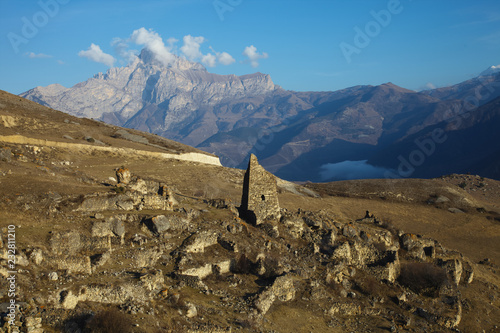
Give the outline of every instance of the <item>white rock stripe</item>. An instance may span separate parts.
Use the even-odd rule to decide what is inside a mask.
[[[128,155],[132,154],[136,156],[143,156],[164,159],[173,159],[183,161],[187,161],[200,163],[218,166],[222,166],[218,157],[200,153],[193,152],[177,154],[173,154],[156,152],[126,148],[106,147],[83,144],[62,142],[31,138],[20,135],[16,135],[4,136],[0,135],[0,142],[19,144],[24,144],[64,148],[73,150],[86,151],[103,151],[115,153],[122,155]]]

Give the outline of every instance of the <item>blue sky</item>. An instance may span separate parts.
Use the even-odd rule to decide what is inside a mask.
[[[445,86],[469,79],[490,66],[500,64],[500,0],[467,1],[463,0],[364,0],[311,0],[163,0],[159,1],[103,0],[0,0],[0,89],[17,94],[36,86],[57,83],[69,87],[113,66],[124,66],[128,62],[116,48],[117,40],[128,47],[127,51],[140,50],[144,45],[144,39],[158,41],[160,36],[164,46],[169,52],[204,62],[210,72],[241,75],[259,71],[271,75],[274,82],[286,89],[300,91],[330,91],[361,84],[378,84],[390,82],[416,91],[427,86]]]

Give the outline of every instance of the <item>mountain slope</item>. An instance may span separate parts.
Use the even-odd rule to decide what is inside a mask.
[[[288,179],[320,181],[319,169],[323,164],[340,162],[346,160],[364,160],[379,150],[394,142],[431,125],[435,124],[464,109],[466,103],[459,101],[441,101],[423,94],[404,89],[389,83],[379,86],[366,86],[334,102],[324,103],[318,107],[304,112],[283,130],[274,135],[275,139],[264,147],[260,152],[262,164],[280,176]]]
[[[447,87],[424,91],[421,92],[430,96],[443,100],[450,100],[454,99],[465,100],[477,106],[483,105],[500,96],[500,74],[496,68],[490,68],[477,77],[471,79],[458,84]]]
[[[403,171],[400,176],[422,177],[426,178],[439,176],[450,173],[472,173],[500,180],[500,130],[500,97],[475,110],[460,115],[443,122],[428,127],[388,147],[371,158],[369,162],[373,164],[395,169],[399,168]],[[407,162],[401,162],[403,158]]]
[[[151,134],[129,129],[125,129],[89,119],[81,119],[40,105],[0,90],[0,141],[14,143],[52,147],[59,147],[70,150],[79,150],[100,153],[107,153],[111,155],[121,155],[129,153],[133,150],[139,156],[154,156],[160,159],[172,159],[185,160],[215,165],[221,165],[218,157],[192,147],[174,141]]]

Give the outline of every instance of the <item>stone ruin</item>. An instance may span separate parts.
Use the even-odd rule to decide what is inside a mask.
[[[277,183],[274,175],[265,170],[258,162],[257,157],[253,154],[251,154],[248,166],[244,178],[243,190],[240,211],[240,217],[250,223],[257,225],[264,223],[266,221],[277,221],[280,217],[280,209],[277,192]]]

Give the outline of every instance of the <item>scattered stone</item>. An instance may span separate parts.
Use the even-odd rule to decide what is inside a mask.
[[[356,316],[362,314],[361,308],[359,304],[350,302],[334,302],[331,308],[329,309],[328,314],[332,316],[340,315],[347,316]]]
[[[37,248],[32,251],[30,255],[30,260],[32,260],[36,265],[40,265],[43,261],[44,259],[43,252],[41,249]]]
[[[351,224],[348,224],[344,226],[342,230],[342,233],[344,236],[352,238],[357,236],[358,234],[358,232],[355,226]]]
[[[197,313],[197,308],[191,303],[187,302],[189,303],[186,303],[186,309],[187,307],[186,313],[186,317],[188,318],[192,318],[197,316],[198,312]]]
[[[286,216],[281,220],[282,224],[286,226],[291,236],[296,239],[300,238],[303,236],[306,226],[304,220],[298,216]]]
[[[453,208],[448,208],[448,211],[452,213],[458,213],[456,214],[464,213],[463,211],[457,208],[455,208],[451,207]]]
[[[68,274],[77,273],[92,274],[91,263],[90,257],[86,256],[69,256],[67,257],[57,258],[53,258],[51,261],[56,265],[59,270],[67,270]]]
[[[57,281],[58,280],[58,276],[57,272],[52,272],[48,274],[48,278],[53,281]]]
[[[11,161],[12,153],[11,149],[9,148],[0,148],[0,161],[9,162]]]
[[[304,215],[303,220],[306,224],[308,226],[312,228],[318,229],[323,227],[323,224],[321,220],[313,217],[305,216]]]
[[[441,203],[450,202],[450,199],[444,196],[441,195],[437,197],[435,201],[435,203]]]

